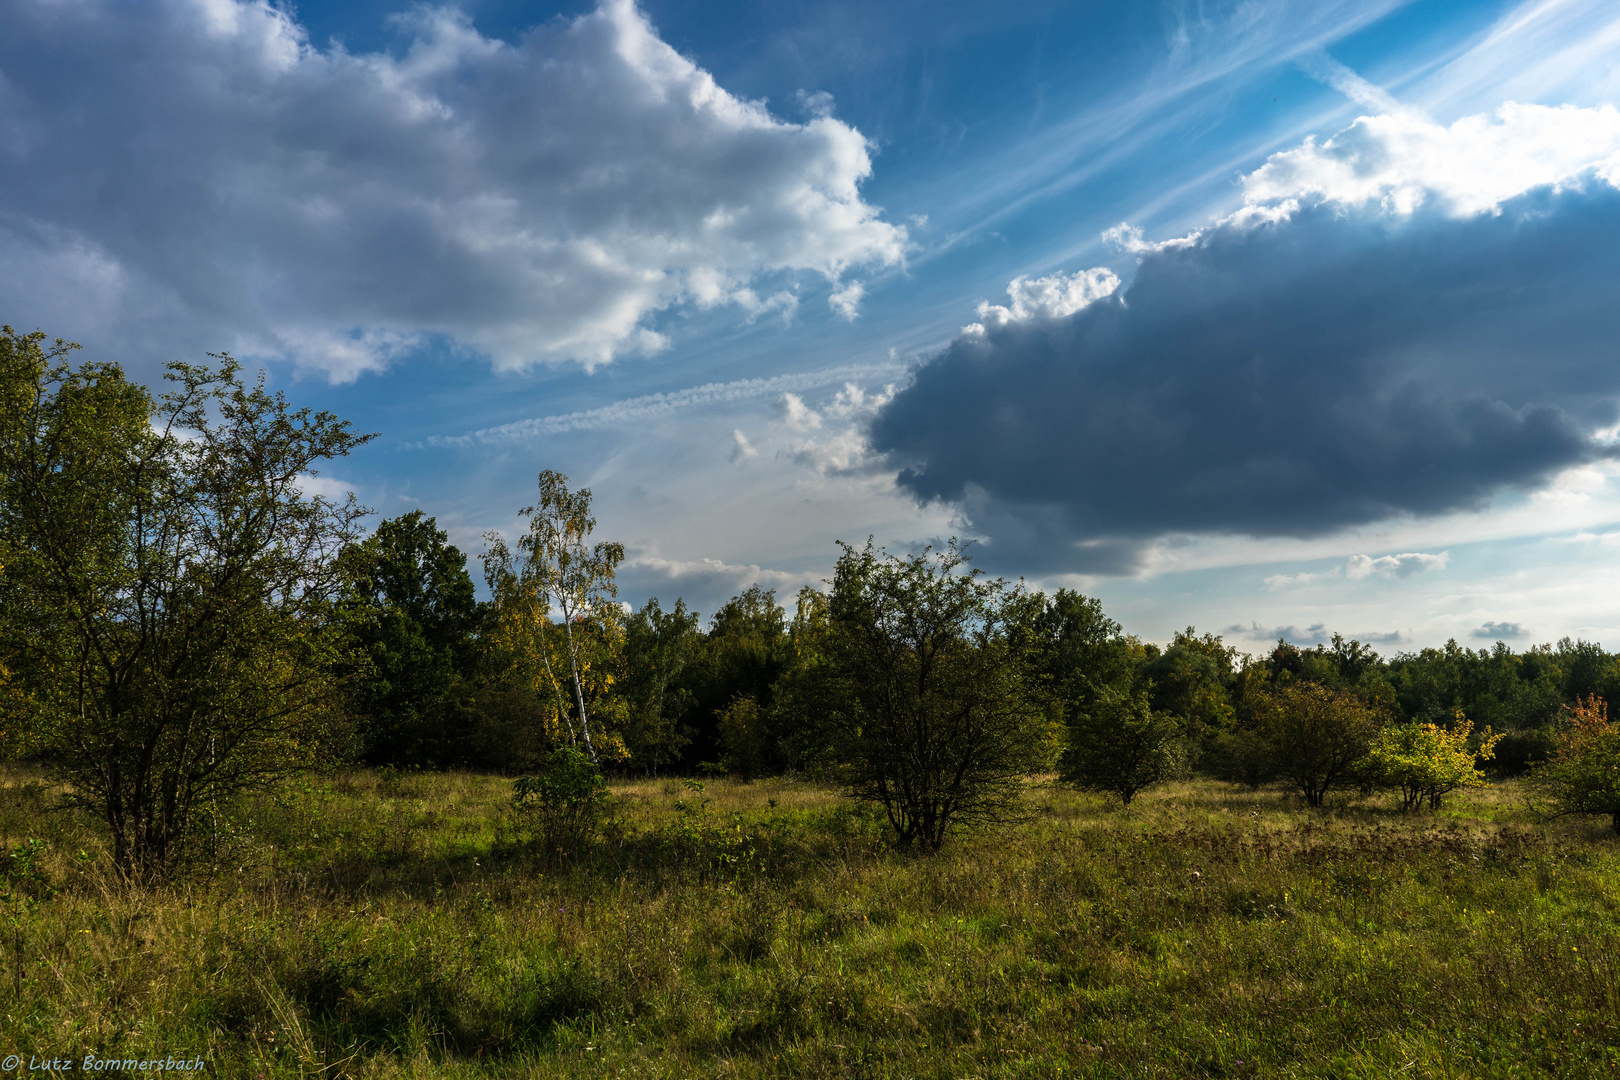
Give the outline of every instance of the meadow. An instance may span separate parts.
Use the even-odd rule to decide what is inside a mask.
[[[65,810],[39,775],[9,766],[0,787],[0,837],[7,850],[0,980],[0,1054],[40,1061],[201,1057],[215,1075],[250,1077],[982,1078],[1001,1077],[1612,1077],[1620,1074],[1620,843],[1602,819],[1538,820],[1513,782],[1451,797],[1438,813],[1399,813],[1385,796],[1338,795],[1316,811],[1280,787],[1255,791],[1207,779],[1160,786],[1128,807],[1048,781],[1030,784],[1024,822],[956,836],[938,856],[896,850],[881,819],[811,782],[660,779],[613,784],[615,815],[596,842],[568,855],[538,849],[503,777],[363,770],[313,776],[219,811],[195,866],[177,882],[145,891],[116,885],[93,823]]]

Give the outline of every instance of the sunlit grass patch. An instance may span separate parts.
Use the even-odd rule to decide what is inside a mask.
[[[27,772],[0,781],[0,824],[8,850],[30,834],[46,839],[39,866],[55,893],[12,915],[15,940],[0,944],[0,991],[22,987],[0,1006],[0,1039],[62,1056],[199,1052],[226,1075],[771,1077],[1610,1076],[1620,1063],[1620,846],[1597,822],[1538,823],[1506,785],[1427,813],[1401,814],[1384,798],[1337,797],[1311,812],[1286,792],[1191,780],[1146,792],[1127,808],[1047,782],[1030,785],[1023,824],[962,835],[932,858],[893,849],[881,820],[805,780],[632,780],[613,784],[615,822],[590,849],[561,864],[540,857],[511,818],[511,780],[470,774],[382,774],[362,771],[318,776],[222,810],[221,842],[179,882],[142,893],[115,886],[89,820],[47,808],[52,794]]]

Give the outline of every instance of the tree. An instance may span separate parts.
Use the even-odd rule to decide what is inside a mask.
[[[1144,691],[1133,693],[1105,686],[1087,709],[1071,723],[1069,741],[1062,758],[1060,777],[1079,787],[1116,794],[1126,806],[1143,789],[1173,776],[1180,762],[1179,747],[1184,726],[1173,717],[1152,709],[1149,695]]]
[[[568,491],[566,475],[547,469],[538,475],[539,502],[518,512],[528,520],[528,530],[517,542],[520,561],[497,532],[486,533],[485,570],[499,615],[529,654],[537,657],[558,702],[570,742],[582,744],[593,763],[598,759],[586,704],[586,674],[593,667],[600,678],[609,678],[612,644],[623,639],[619,609],[610,603],[616,594],[615,571],[624,556],[623,545],[611,542],[588,543],[596,523],[590,514],[591,490]],[[566,667],[567,687],[571,690],[576,713],[571,717],[560,699],[564,691],[563,672],[557,671],[559,658]],[[559,617],[560,627],[550,623],[553,609]],[[561,649],[550,639],[561,636]]]
[[[3,656],[28,689],[34,739],[75,801],[92,809],[108,826],[116,867],[128,877],[151,880],[175,866],[202,812],[246,787],[267,784],[318,758],[337,709],[331,672],[346,643],[331,612],[341,579],[335,555],[354,535],[362,507],[305,494],[302,486],[321,460],[342,456],[366,440],[329,413],[292,409],[281,394],[241,381],[237,362],[222,354],[218,369],[179,363],[168,366],[175,389],[155,402],[114,364],[85,364],[74,371],[62,359],[75,346],[0,330],[0,534],[5,537],[0,593]]]
[[[1531,774],[1531,780],[1540,797],[1548,804],[1550,816],[1595,814],[1609,816],[1614,831],[1620,834],[1620,726],[1611,722],[1604,699],[1590,695],[1566,709],[1566,717],[1557,734],[1557,750],[1552,759],[1535,767]]]
[[[1375,783],[1395,788],[1401,792],[1403,809],[1412,810],[1426,803],[1430,809],[1438,809],[1444,795],[1461,787],[1484,786],[1484,774],[1476,768],[1477,761],[1490,759],[1501,736],[1492,734],[1487,727],[1476,746],[1469,746],[1474,724],[1458,712],[1450,729],[1431,723],[1411,723],[1391,725],[1381,729],[1372,742],[1363,773]]]
[[[1259,720],[1259,731],[1271,746],[1279,771],[1297,786],[1310,806],[1321,806],[1328,790],[1352,776],[1357,764],[1365,757],[1382,723],[1382,717],[1356,693],[1312,683],[1286,683],[1253,706]]]
[[[476,636],[482,616],[463,554],[421,509],[380,523],[370,537],[346,549],[341,559],[351,579],[341,606],[367,665],[355,688],[355,701],[364,718],[363,753],[369,762],[450,764],[465,750],[451,730],[451,714],[457,712],[456,690],[469,684],[477,657]]]
[[[1057,728],[1040,705],[1034,662],[1032,623],[1040,602],[1021,590],[966,570],[966,551],[954,539],[944,551],[892,558],[869,542],[860,551],[845,544],[832,581],[819,672],[819,712],[826,727],[828,747],[852,796],[882,806],[901,843],[938,850],[953,825],[992,822],[1009,817],[1028,774],[1051,763]]]
[[[1176,634],[1164,653],[1143,665],[1140,676],[1148,681],[1154,709],[1181,718],[1189,736],[1195,743],[1231,727],[1233,712],[1226,686],[1234,678],[1233,664],[1237,649],[1225,645],[1217,634],[1198,635],[1192,626]]]
[[[772,590],[754,585],[727,601],[714,616],[693,673],[698,726],[693,755],[701,762],[731,757],[737,761],[747,761],[750,774],[772,768],[775,753],[769,725],[774,711],[775,689],[790,660],[790,641],[785,613]],[[723,730],[723,718],[746,697],[754,703],[753,712],[746,704],[733,720],[729,747]],[[744,724],[753,750],[738,758],[739,717],[753,717]]]
[[[782,671],[774,685],[770,722],[777,741],[776,748],[785,767],[791,769],[831,767],[834,756],[827,742],[830,734],[822,720],[821,700],[829,669],[826,648],[829,630],[829,595],[806,585],[797,593],[795,613],[789,628]]]
[[[1041,647],[1041,666],[1048,691],[1062,704],[1069,719],[1087,713],[1098,694],[1109,687],[1128,692],[1146,655],[1139,641],[1122,633],[1120,625],[1104,614],[1100,601],[1063,588],[1046,601],[1035,621],[1035,632]]]
[[[752,695],[739,695],[719,715],[718,731],[721,765],[729,772],[740,776],[746,781],[766,772],[770,763],[770,742],[765,715]]]
[[[693,695],[682,680],[703,645],[698,613],[688,611],[680,598],[672,610],[665,612],[655,597],[627,621],[618,685],[628,705],[625,735],[633,763],[653,776],[664,766],[674,763],[691,738],[681,721],[692,708]]]
[[[1208,741],[1202,765],[1218,778],[1244,785],[1255,791],[1276,778],[1277,769],[1271,746],[1259,733],[1252,729],[1241,728],[1220,733]]]

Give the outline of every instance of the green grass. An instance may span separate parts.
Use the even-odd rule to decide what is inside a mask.
[[[853,1077],[1613,1077],[1620,1071],[1620,846],[1599,820],[1539,824],[1507,785],[1452,802],[1439,814],[1401,815],[1383,799],[1343,802],[1312,813],[1281,789],[1255,793],[1205,780],[1148,791],[1128,810],[1050,784],[1031,787],[1028,823],[960,836],[935,858],[892,850],[880,821],[810,783],[710,781],[702,793],[668,780],[614,785],[619,816],[600,844],[567,860],[535,851],[507,808],[511,783],[491,776],[321,777],[232,809],[212,858],[183,882],[143,894],[113,887],[92,825],[50,806],[49,789],[14,769],[0,788],[0,839],[45,839],[41,866],[56,895],[0,909],[0,1055],[45,1058],[203,1056],[219,1074],[238,1076]]]

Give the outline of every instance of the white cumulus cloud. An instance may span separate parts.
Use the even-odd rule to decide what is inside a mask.
[[[792,123],[730,93],[663,41],[630,0],[609,0],[587,15],[546,24],[509,43],[484,37],[455,9],[419,7],[397,23],[413,40],[400,55],[314,48],[291,9],[260,0],[20,1],[9,4],[0,51],[0,299],[10,321],[113,344],[151,364],[193,344],[288,358],[340,380],[380,366],[426,336],[440,336],[488,355],[500,367],[573,360],[590,366],[667,344],[651,319],[670,306],[737,304],[747,318],[774,311],[791,318],[797,300],[781,279],[808,272],[833,284],[833,308],[852,318],[862,286],[840,283],[851,268],[899,263],[908,239],[859,193],[872,167],[866,138],[822,109]],[[768,298],[753,290],[776,277]]]
[[[737,463],[758,456],[758,450],[740,429],[734,429],[732,433],[733,439],[733,447],[728,459],[731,463]]]
[[[864,284],[859,281],[852,281],[829,294],[829,305],[838,315],[847,321],[852,321],[859,315],[859,305],[865,294]]]
[[[807,405],[798,394],[784,393],[778,404],[778,411],[785,426],[794,431],[806,431],[821,427],[822,417],[817,411]]]
[[[1613,183],[1620,168],[1620,112],[1611,105],[1589,108],[1506,103],[1493,115],[1473,115],[1445,126],[1409,110],[1358,118],[1351,126],[1320,143],[1311,137],[1300,147],[1271,156],[1263,166],[1244,178],[1245,201],[1252,206],[1273,205],[1310,195],[1349,206],[1377,202],[1396,212],[1409,212],[1433,198],[1448,212],[1461,215],[1490,211],[1503,201],[1538,186],[1576,183],[1588,171]]]
[[[1097,300],[1112,295],[1120,285],[1119,277],[1107,268],[1092,268],[1067,275],[1060,273],[1035,279],[1019,276],[1008,284],[1009,305],[993,305],[982,301],[977,310],[979,321],[964,328],[963,334],[977,334],[1015,322],[1038,318],[1060,318],[1074,314]]]
[[[892,399],[896,388],[892,383],[876,391],[867,391],[852,381],[848,383],[818,410],[808,407],[797,395],[786,394],[779,409],[784,426],[795,432],[806,432],[821,429],[825,420],[838,424],[820,436],[799,440],[781,455],[822,476],[862,473],[881,467],[884,459],[871,450],[868,431],[871,418]]]
[[[1391,555],[1375,558],[1362,554],[1349,556],[1344,568],[1344,575],[1350,579],[1362,579],[1375,575],[1394,578],[1404,578],[1433,569],[1438,570],[1444,569],[1449,561],[1449,552],[1444,551],[1436,554],[1416,552]]]

